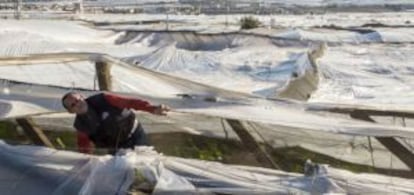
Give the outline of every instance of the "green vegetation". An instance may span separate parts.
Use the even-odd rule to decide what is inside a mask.
[[[373,167],[365,165],[360,165],[352,163],[345,162],[326,155],[321,154],[310,151],[300,147],[287,147],[285,148],[280,148],[272,150],[272,156],[273,158],[283,170],[291,172],[303,172],[305,163],[307,159],[311,159],[314,162],[320,164],[328,164],[333,167],[343,168],[351,171],[358,172],[375,172],[375,169]]]
[[[16,131],[12,131],[12,129],[16,129],[14,125],[10,122],[0,122],[0,137],[1,139],[12,138],[16,138],[18,136]]]
[[[75,135],[74,132],[68,131],[47,131],[45,130],[44,132],[45,134],[56,148],[60,149],[67,150],[77,151],[77,147],[76,149],[77,144],[77,140]]]
[[[197,136],[184,133],[170,133],[168,134],[154,134],[150,135],[151,143],[155,146],[156,150],[170,156],[177,156],[187,158],[191,158],[204,160],[217,161],[225,163],[241,163],[237,161],[243,160],[243,164],[254,165],[258,166],[253,157],[244,159],[239,159],[246,155],[244,153],[243,147],[240,142],[232,140],[226,140],[201,136]]]
[[[251,16],[247,16],[245,17],[244,17],[240,19],[240,23],[241,29],[249,29],[258,28],[261,24],[261,22],[257,19]]]
[[[23,132],[19,132],[16,125],[14,123],[7,121],[1,121],[0,124],[0,139],[1,139],[10,144],[27,144],[31,142],[24,136]]]

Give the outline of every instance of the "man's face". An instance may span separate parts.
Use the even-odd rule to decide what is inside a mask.
[[[88,106],[84,98],[81,94],[75,93],[76,94],[71,94],[66,97],[63,102],[65,105],[68,111],[68,112],[78,114],[83,114],[87,112]]]

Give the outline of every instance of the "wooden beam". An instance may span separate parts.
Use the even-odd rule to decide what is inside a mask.
[[[20,118],[16,119],[16,121],[22,128],[27,136],[31,139],[33,143],[37,145],[46,146],[52,148],[54,148],[53,144],[50,141],[40,128],[36,126],[31,118]]]
[[[112,89],[112,78],[110,74],[111,71],[110,70],[111,67],[109,63],[100,59],[98,59],[95,63],[96,73],[98,81],[99,86],[99,90],[104,91],[111,91]],[[107,148],[107,153],[111,154],[116,152],[116,148]]]
[[[396,139],[392,137],[375,137],[378,141],[396,156],[413,171],[414,171],[414,154],[404,146]],[[359,111],[354,111],[356,112],[351,112],[350,115],[352,118],[371,122],[376,123],[376,121],[371,118],[367,113]]]
[[[356,112],[362,112],[369,116],[387,116],[409,118],[414,118],[414,112],[407,111],[389,110],[375,110],[375,108],[361,108],[345,107],[340,105],[336,107],[335,107],[319,109],[319,110],[331,112],[338,113],[346,114]]]
[[[278,169],[280,169],[278,165],[272,160],[271,156],[267,153],[265,148],[259,144],[249,132],[245,126],[241,121],[232,119],[226,119],[226,120],[238,136],[243,144],[245,148],[246,148],[255,155],[258,162],[264,167]]]
[[[109,63],[102,61],[96,61],[95,65],[96,71],[96,73],[98,80],[99,89],[101,90],[110,91],[112,90],[111,73],[110,69],[111,67]]]

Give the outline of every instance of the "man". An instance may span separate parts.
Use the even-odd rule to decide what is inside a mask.
[[[115,154],[118,149],[123,148],[133,148],[134,146],[149,145],[144,131],[141,125],[137,120],[134,113],[131,109],[145,111],[157,115],[166,115],[170,108],[162,104],[157,106],[152,105],[148,102],[140,99],[125,97],[108,93],[100,93],[89,97],[85,99],[84,96],[76,92],[69,92],[62,97],[62,103],[69,113],[76,114],[74,125],[78,133],[78,146],[80,152],[91,153],[91,140],[97,147],[110,149],[108,153]]]

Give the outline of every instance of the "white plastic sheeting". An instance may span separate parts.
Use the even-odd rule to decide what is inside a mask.
[[[320,80],[318,88],[312,96],[309,101],[313,102],[339,104],[351,104],[361,106],[371,106],[396,109],[414,110],[414,92],[413,88],[414,84],[414,63],[414,52],[412,44],[399,44],[395,45],[365,45],[346,45],[339,47],[330,47],[321,58],[319,62]]]
[[[185,42],[187,38],[195,43],[214,44],[210,38],[198,42],[201,36],[184,34],[167,39],[156,32],[140,40],[140,33],[129,42],[119,45],[112,43],[124,33],[102,32],[82,26],[80,22],[60,21],[21,21],[7,20],[2,22],[0,38],[4,46],[0,50],[1,55],[20,55],[55,51],[97,51],[138,61],[146,60],[144,66],[157,67],[169,74],[188,78],[190,72],[195,80],[216,86],[242,91],[266,92],[270,94],[275,91],[296,71],[297,53],[307,48],[285,45],[276,47],[273,42],[248,36],[236,38],[229,41],[231,47],[222,47],[215,51],[194,51],[182,45],[192,46],[193,42]],[[355,33],[329,30],[288,30],[284,32],[300,32],[296,42],[300,44],[303,39],[310,41],[348,42],[366,42],[370,40],[376,44],[344,45],[339,44],[329,48],[327,55],[323,56],[320,70],[324,77],[318,90],[310,99],[315,102],[349,103],[355,105],[373,105],[377,108],[405,109],[409,111],[413,104],[412,84],[411,47],[412,33],[407,27],[406,28],[381,29],[364,38]],[[308,107],[295,104],[286,105],[286,110],[282,104],[275,106],[271,103],[258,100],[241,101],[244,105],[233,104],[239,100],[227,99],[214,88],[197,85],[174,78],[160,80],[158,74],[137,76],[128,69],[114,67],[113,71],[116,75],[114,86],[118,91],[139,94],[157,102],[167,103],[193,115],[193,111],[204,114],[202,109],[210,109],[209,116],[228,117],[231,113],[226,109],[236,108],[241,119],[251,120],[255,117],[249,113],[253,110],[257,115],[270,114],[268,118],[260,118],[261,122],[271,121],[278,124],[262,131],[271,134],[270,139],[282,138],[285,143],[291,141],[278,134],[282,126],[295,134],[293,143],[330,154],[336,157],[359,163],[364,155],[363,165],[368,163],[367,143],[359,147],[366,147],[364,153],[355,153],[352,135],[368,135],[368,129],[361,130],[365,125],[369,125],[369,136],[379,133],[383,135],[400,135],[402,129],[386,126],[387,132],[373,131],[379,126],[360,123],[353,127],[354,120],[332,119],[337,117],[323,115],[314,117],[308,111],[302,120],[302,112]],[[62,63],[54,69],[48,67],[48,73],[54,76],[43,76],[46,66],[1,68],[1,78],[44,84],[68,87],[57,92],[49,92],[50,88],[37,88],[33,85],[27,85],[20,89],[15,85],[11,87],[7,83],[1,89],[1,98],[8,100],[2,102],[2,117],[15,117],[21,115],[61,110],[59,97],[71,87],[94,88],[93,64],[86,63]],[[373,21],[393,25],[400,25],[413,17],[413,13],[381,13],[379,14],[333,14],[313,16],[278,16],[276,22],[282,26],[306,26],[336,24],[343,26],[353,26]],[[346,133],[347,138],[342,140],[343,145],[331,145],[333,139],[321,136],[313,130],[320,130],[320,122],[328,122],[319,133],[339,132]],[[224,16],[170,16],[188,22],[194,20],[210,23],[217,23],[224,20]],[[188,107],[199,102],[204,105],[223,107],[218,112],[210,108]],[[195,100],[175,98],[178,93],[197,94]],[[220,101],[216,103],[203,101],[205,94],[217,96]],[[179,42],[160,49],[158,44],[150,45],[151,41],[158,42]],[[142,19],[160,18],[164,20],[164,15],[140,15]],[[382,44],[383,40],[403,43],[396,45]],[[136,21],[137,15],[122,15],[122,20],[131,17]],[[353,150],[345,155],[335,151],[349,149]],[[251,82],[241,81],[246,76],[253,76]],[[226,71],[214,72],[216,67],[226,68]],[[269,21],[271,16],[258,17],[263,21]],[[106,15],[97,15],[98,20],[106,20]],[[297,131],[304,126],[314,131]],[[229,77],[241,72],[248,74],[236,77]],[[362,131],[355,134],[350,131],[341,131],[345,129]],[[230,20],[236,21],[240,16],[230,16]],[[285,116],[283,112],[278,112],[281,105],[281,111],[289,110]],[[303,143],[307,139],[313,139],[312,143]],[[380,157],[379,161],[390,164]],[[206,74],[202,70],[213,70]],[[305,139],[302,135],[313,135]],[[349,139],[350,144],[342,148]],[[213,67],[196,66],[200,64]],[[113,20],[118,16],[110,15]],[[319,144],[317,149],[312,144]],[[27,103],[36,102],[34,106]],[[293,128],[285,126],[294,124]],[[228,79],[224,83],[221,78]],[[224,37],[215,36],[220,40]],[[160,57],[166,59],[157,61]],[[179,72],[175,67],[181,68]]]
[[[132,151],[122,151],[116,156],[93,156],[77,153],[57,150],[34,146],[12,146],[0,141],[0,195],[37,194],[127,194],[133,181],[137,189],[153,190],[153,194],[211,194],[215,193],[234,194],[297,194],[310,193],[314,194],[331,193],[388,193],[409,194],[414,193],[413,180],[368,174],[357,174],[342,170],[334,169],[325,166],[313,165],[308,169],[307,176],[294,173],[288,173],[276,170],[254,167],[224,165],[220,163],[163,156],[154,151],[149,147],[139,147]]]
[[[59,151],[43,147],[31,146],[11,146],[6,144],[0,140],[0,194],[8,195],[33,194],[109,194],[125,193],[133,178],[132,168],[128,166],[122,161],[115,161],[108,157],[97,158],[88,156],[78,153]]]
[[[174,112],[179,112],[242,120],[295,128],[346,134],[353,135],[376,136],[389,136],[409,138],[414,138],[414,129],[409,127],[390,126],[377,124],[342,118],[318,115],[305,110],[305,106],[299,103],[267,100],[261,98],[249,97],[249,95],[224,90],[195,83],[139,68],[133,68],[121,64],[115,70],[129,70],[128,75],[126,74],[121,78],[117,78],[118,83],[126,85],[129,89],[129,92],[155,103],[164,103],[171,106]],[[2,88],[8,88],[10,93],[0,93],[0,99],[5,99],[13,101],[25,101],[43,106],[51,111],[59,111],[64,110],[60,104],[60,98],[65,88],[52,87],[14,82],[4,82]],[[13,117],[8,110],[9,114],[2,114],[8,117]],[[142,94],[143,89],[138,86],[143,86],[145,91]],[[40,90],[32,90],[35,86]],[[179,94],[187,94],[183,96]],[[20,113],[24,115],[28,113]]]
[[[301,41],[317,41],[333,43],[348,43],[352,44],[371,43],[410,43],[414,42],[414,34],[409,29],[401,28],[390,28],[388,29],[360,29],[372,32],[358,33],[357,30],[351,29],[339,31],[340,30],[318,29],[313,29],[307,30],[295,29],[280,33],[274,35],[275,37]]]
[[[195,91],[201,94],[207,92],[220,95],[209,98],[216,101],[205,101],[209,96],[188,94],[185,98],[170,94],[157,97],[140,94],[136,87],[148,83],[135,82],[132,78],[127,84],[137,91],[134,96],[149,100],[154,103],[164,103],[170,105],[174,110],[169,117],[160,117],[140,115],[139,117],[144,124],[147,130],[159,132],[162,128],[161,132],[182,131],[209,136],[223,136],[223,125],[219,122],[221,118],[232,118],[246,120],[252,122],[260,122],[254,127],[267,139],[262,141],[266,141],[276,147],[294,146],[298,145],[317,152],[352,162],[386,168],[406,169],[405,165],[400,162],[376,142],[372,145],[368,143],[368,139],[362,135],[374,136],[385,135],[411,137],[412,128],[404,128],[396,126],[373,124],[342,118],[335,117],[327,113],[314,113],[306,110],[308,106],[299,103],[278,101],[272,101],[256,98],[244,97],[240,94],[227,92],[194,84],[187,81],[186,87],[190,89],[182,88],[179,84],[179,79],[169,80],[167,85],[179,92],[188,92]],[[2,119],[60,111],[63,111],[60,100],[61,96],[70,90],[66,88],[22,83],[2,80],[0,90],[6,89],[7,93],[0,93],[0,115]],[[70,121],[62,123],[62,118],[51,118],[42,124],[59,126],[67,123],[66,128],[71,128]],[[162,78],[160,74],[156,81],[162,83]],[[89,91],[81,91],[85,95],[95,92]],[[138,75],[137,81],[143,81]],[[360,135],[356,140],[355,135]],[[326,108],[323,105],[320,109]],[[370,151],[370,147],[375,151]],[[335,134],[340,133],[344,135]]]
[[[371,124],[345,118],[339,118],[328,113],[316,113],[306,110],[310,108],[315,110],[315,104],[305,104],[294,102],[275,101],[252,97],[251,95],[228,91],[155,72],[141,68],[135,68],[113,59],[115,64],[112,68],[115,91],[126,92],[155,103],[165,103],[174,108],[173,116],[165,120],[164,130],[171,131],[183,130],[205,135],[217,135],[217,132],[222,134],[222,125],[216,125],[220,118],[233,118],[270,125],[264,128],[260,126],[258,130],[266,137],[268,142],[277,147],[294,146],[299,145],[308,149],[352,162],[386,168],[407,169],[404,165],[383,148],[374,143],[373,147],[374,151],[368,150],[371,146],[365,136],[398,136],[411,139],[413,130],[410,126],[406,128],[390,125]],[[87,61],[79,62],[15,66],[5,66],[0,68],[5,71],[3,76],[29,82],[25,83],[2,80],[0,84],[0,97],[3,107],[1,114],[2,118],[10,118],[47,112],[63,111],[60,100],[61,96],[73,86],[89,89],[93,89],[96,84],[94,80],[93,65]],[[205,116],[203,124],[189,124],[195,113]],[[56,75],[52,78],[39,76],[44,68],[48,68]],[[302,56],[301,61],[296,61],[299,70],[305,68],[306,57]],[[161,117],[150,119],[149,126],[154,123],[163,123]],[[329,140],[336,140],[335,132],[348,136],[339,136],[342,138],[335,143]],[[331,106],[318,106],[318,111]],[[57,119],[51,119],[48,123],[55,124]],[[179,118],[177,113],[187,113]],[[50,86],[33,84],[29,83],[46,84]],[[352,137],[359,135],[358,140]],[[401,108],[396,105],[392,109]],[[158,125],[152,129],[160,129]],[[375,159],[371,159],[373,151]],[[54,87],[50,85],[57,85],[62,87]],[[17,67],[21,71],[15,71]],[[84,92],[86,96],[90,92]]]
[[[209,85],[242,92],[258,94],[269,97],[277,93],[295,71],[300,71],[298,55],[307,50],[309,42],[333,42],[322,57],[318,67],[322,77],[318,90],[311,97],[311,101],[324,102],[341,102],[365,104],[391,104],[405,106],[412,104],[413,96],[412,62],[413,50],[411,45],[414,36],[409,28],[370,28],[371,33],[362,34],[355,32],[329,29],[313,28],[308,29],[304,28],[273,30],[268,31],[267,36],[281,38],[281,40],[266,37],[234,33],[224,34],[203,34],[179,32],[172,33],[152,32],[134,32],[122,31],[118,33],[85,27],[81,22],[68,21],[30,20],[19,21],[13,20],[4,20],[0,23],[5,27],[0,30],[0,42],[4,43],[0,50],[0,56],[18,56],[36,53],[67,51],[107,53],[124,59],[144,67]],[[404,22],[414,17],[413,13],[382,14],[332,14],[307,18],[303,16],[289,16],[293,18],[298,17],[301,25],[307,25],[303,20],[314,21],[321,17],[330,22],[340,25],[346,22],[359,24],[360,20],[374,20],[386,24],[403,26]],[[72,74],[54,72],[47,77],[40,76],[44,67],[36,68],[6,68],[0,69],[0,77],[15,80],[23,79],[28,82],[56,77],[72,80],[67,85],[78,87],[78,82],[85,82],[80,78],[74,78]],[[174,16],[187,26],[193,20],[209,24],[209,19],[216,21],[215,16]],[[84,76],[88,73],[93,74],[86,66],[70,73]],[[159,18],[159,15],[142,15],[143,19]],[[281,15],[277,22],[282,22],[285,16]],[[97,15],[103,20],[107,15]],[[66,67],[73,67],[73,63],[68,63]],[[84,83],[93,84],[92,79]],[[133,16],[121,15],[126,19]],[[120,16],[108,15],[115,19]],[[52,82],[61,84],[57,79]],[[261,34],[260,30],[252,32]],[[400,44],[384,44],[388,42]],[[63,32],[59,29],[68,29]],[[64,78],[61,74],[69,76]]]
[[[87,52],[95,52],[97,51],[123,57],[127,56],[136,55],[142,52],[148,52],[148,47],[138,47],[138,45],[115,45],[115,41],[124,33],[116,33],[111,31],[97,30],[85,26],[83,22],[79,22],[58,20],[0,20],[0,24],[3,26],[0,32],[0,41],[4,44],[0,49],[0,56],[20,56],[28,54],[71,51],[74,52],[82,51]]]

